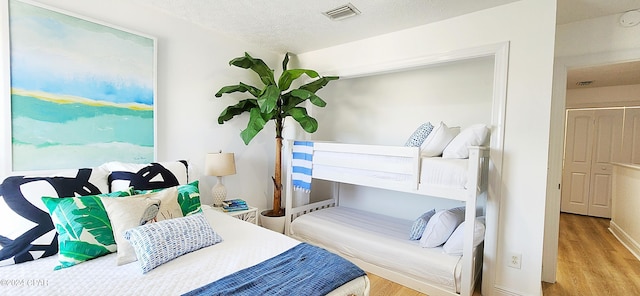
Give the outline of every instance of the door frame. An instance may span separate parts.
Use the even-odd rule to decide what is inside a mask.
[[[550,120],[549,150],[547,184],[547,192],[545,208],[545,218],[542,269],[542,278],[543,282],[555,283],[557,272],[558,240],[559,232],[561,185],[564,148],[564,131],[566,96],[567,73],[569,69],[635,61],[640,60],[640,49],[631,49],[633,50],[616,51],[587,55],[560,57],[556,57],[554,65]]]

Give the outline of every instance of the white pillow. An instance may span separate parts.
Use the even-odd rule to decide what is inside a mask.
[[[462,255],[463,250],[465,221],[460,224],[446,242],[443,246],[445,253],[452,255]],[[485,230],[485,217],[477,217],[475,226],[474,231],[473,240],[473,244],[474,248],[480,244],[484,240]]]
[[[444,244],[459,225],[464,221],[465,210],[464,206],[447,210],[441,210],[435,213],[428,222],[425,230],[420,239],[419,246],[428,248],[437,247]]]
[[[466,128],[461,132],[447,145],[442,154],[443,158],[469,158],[469,153],[468,146],[477,146],[485,144],[489,136],[490,132],[489,128],[484,124],[476,124]]]
[[[415,220],[410,231],[409,238],[411,240],[419,240],[424,232],[428,223],[428,222],[435,213],[435,209],[430,210],[424,213],[419,217]]]
[[[117,249],[117,257],[116,261],[117,265],[121,265],[136,261],[136,256],[135,251],[131,245],[123,236],[124,232],[129,229],[146,223],[149,221],[142,221],[145,211],[152,205],[159,205],[159,209],[156,216],[151,219],[154,221],[160,221],[183,216],[182,211],[177,201],[177,187],[172,187],[162,191],[122,198],[100,198],[103,204],[110,220]]]
[[[460,127],[449,127],[441,121],[440,124],[433,129],[429,134],[421,146],[421,155],[430,157],[437,156],[441,155],[446,146],[452,141],[460,131]]]

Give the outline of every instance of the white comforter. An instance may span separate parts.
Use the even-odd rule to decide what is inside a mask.
[[[223,242],[182,256],[158,267],[146,274],[142,274],[139,263],[135,262],[121,266],[116,266],[115,254],[100,257],[69,268],[53,271],[58,262],[56,256],[39,259],[32,262],[0,267],[0,295],[166,295],[179,295],[214,281],[241,269],[249,267],[283,252],[296,245],[299,241],[240,220],[206,207],[204,213],[214,230],[224,238]],[[345,284],[329,295],[346,295],[352,293],[356,295],[368,295],[369,283],[367,277],[362,277]]]

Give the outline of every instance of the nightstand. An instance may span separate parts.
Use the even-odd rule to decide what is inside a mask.
[[[249,209],[247,210],[238,211],[224,212],[222,208],[220,207],[211,207],[214,209],[225,213],[233,217],[258,225],[258,208],[249,206]]]

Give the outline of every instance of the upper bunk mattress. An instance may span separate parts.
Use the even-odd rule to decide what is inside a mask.
[[[408,237],[413,221],[405,220],[344,207],[333,207],[312,212],[296,218],[291,225],[291,235],[296,238],[317,245],[346,256],[356,258],[387,269],[397,271],[421,281],[429,282],[448,291],[457,292],[459,288],[461,265],[460,256],[455,256],[444,254],[442,247],[432,248],[421,248],[418,241],[409,240]]]
[[[420,183],[421,185],[445,187],[449,188],[462,189],[467,188],[468,176],[468,167],[469,159],[459,159],[436,157],[421,157],[421,166]]]

